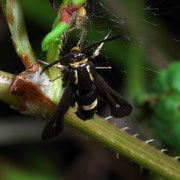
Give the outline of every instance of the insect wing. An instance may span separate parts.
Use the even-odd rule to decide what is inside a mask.
[[[42,133],[42,139],[45,140],[52,138],[58,135],[63,129],[63,124],[64,116],[67,111],[71,105],[72,99],[72,94],[73,96],[71,85],[68,83],[65,89],[61,99],[58,105],[55,110],[54,114],[53,115],[49,121],[46,125]]]
[[[111,112],[112,116],[121,118],[125,116],[128,116],[132,111],[132,106],[125,100],[116,92],[105,82],[101,76],[97,74],[97,76],[94,81],[97,88],[98,93],[106,100],[108,101],[111,107]]]

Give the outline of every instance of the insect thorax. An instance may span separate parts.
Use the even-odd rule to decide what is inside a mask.
[[[86,62],[75,66],[72,66],[73,73],[73,77],[74,87],[77,91],[78,90],[81,95],[86,95],[92,92],[93,90],[94,92],[94,78],[95,74],[94,69],[91,64],[87,61]]]

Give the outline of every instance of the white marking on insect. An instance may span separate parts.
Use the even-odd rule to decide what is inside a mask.
[[[86,59],[88,58],[84,59],[80,61],[76,61],[72,63],[69,64],[71,67],[76,68],[85,66],[87,63],[88,59]],[[76,47],[75,46],[75,48],[76,48]]]
[[[94,79],[90,71],[90,66],[88,65],[87,64],[86,68],[88,72],[89,76],[92,81],[94,81]]]
[[[78,75],[77,70],[74,70],[75,76],[74,75],[75,79],[75,84],[78,84]]]
[[[96,98],[95,101],[89,105],[86,105],[82,106],[82,109],[87,111],[90,110],[94,109],[97,105],[98,102]]]
[[[77,53],[79,54],[74,54],[75,59],[76,58],[84,55],[81,53]]]

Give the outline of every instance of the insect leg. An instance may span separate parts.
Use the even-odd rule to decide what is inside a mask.
[[[63,77],[63,75],[61,75],[57,77],[54,79],[48,81],[52,82],[58,79]]]
[[[80,37],[80,41],[79,39],[77,46],[78,47],[81,49],[82,46],[85,39],[85,38],[87,31],[84,27],[82,30],[82,32]]]

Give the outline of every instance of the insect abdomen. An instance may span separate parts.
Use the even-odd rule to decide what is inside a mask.
[[[74,83],[75,87],[75,103],[78,111],[76,113],[78,117],[84,120],[90,119],[94,117],[93,116],[97,108],[98,100],[97,101],[97,96],[96,87],[93,81],[93,76],[90,71],[89,65],[74,71],[74,75],[75,79]]]
[[[92,88],[92,92],[83,96],[80,95],[78,89],[76,93],[76,97],[75,99],[76,101],[76,105],[78,110],[76,114],[78,115],[78,117],[84,120],[85,120],[93,118],[93,116],[97,108],[98,101],[97,98],[96,89],[94,85],[92,86],[95,88]]]

